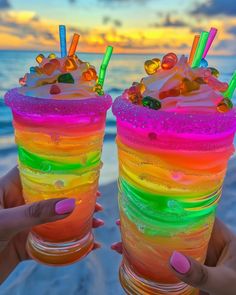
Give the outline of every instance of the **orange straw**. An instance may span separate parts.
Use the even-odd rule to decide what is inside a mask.
[[[75,54],[78,43],[80,36],[80,35],[75,33],[73,36],[73,37],[70,47],[68,54],[69,57],[73,56]]]
[[[191,67],[194,57],[198,44],[200,37],[200,35],[195,35],[194,38],[190,54],[189,59],[189,63]]]

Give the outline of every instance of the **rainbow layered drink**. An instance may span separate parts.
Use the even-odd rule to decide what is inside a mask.
[[[102,93],[101,87],[97,86],[97,74],[95,68],[87,62],[81,61],[76,55],[59,58],[54,54],[45,57],[41,53],[36,59],[39,65],[30,68],[30,72],[20,79],[22,87],[10,90],[5,96],[5,103],[11,107],[14,119],[15,137],[18,148],[18,162],[25,201],[29,203],[52,198],[76,198],[76,208],[70,216],[62,220],[34,227],[29,235],[27,247],[30,256],[41,262],[52,265],[62,265],[74,262],[82,258],[92,249],[94,240],[92,230],[92,217],[94,213],[99,176],[99,172],[102,165],[101,156],[106,116],[106,112],[111,105],[111,96]],[[99,87],[99,95],[96,93]]]
[[[127,294],[198,294],[198,290],[193,289],[178,280],[168,266],[171,254],[176,250],[193,257],[199,261],[204,262],[208,244],[214,221],[216,208],[220,198],[228,161],[234,151],[233,140],[236,127],[236,113],[229,98],[225,97],[222,92],[228,90],[228,84],[220,82],[216,77],[219,73],[216,69],[207,67],[191,68],[185,56],[178,58],[173,52],[163,57],[162,61],[156,58],[145,62],[145,69],[149,75],[138,83],[136,82],[119,97],[114,101],[113,112],[117,119],[117,139],[119,162],[119,202],[123,248],[123,259],[120,269],[120,281]]]

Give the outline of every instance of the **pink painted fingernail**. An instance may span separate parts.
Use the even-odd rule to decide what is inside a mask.
[[[170,263],[173,268],[179,273],[181,274],[185,274],[189,271],[191,266],[189,260],[182,254],[180,252],[174,251],[170,259]]]
[[[99,211],[103,211],[103,206],[102,205],[97,203],[95,208],[97,212]]]
[[[97,243],[94,243],[93,250],[96,250],[101,248],[101,244]]]
[[[120,219],[116,220],[116,225],[120,226],[121,224],[120,220],[118,220]]]
[[[105,224],[105,223],[102,219],[96,218],[94,218],[93,221],[93,227],[96,228],[101,226]]]
[[[121,242],[115,242],[117,243],[113,243],[111,246],[111,249],[119,253],[120,254],[122,254],[123,251],[122,244]]]
[[[61,215],[72,212],[74,210],[75,206],[75,199],[74,199],[70,198],[72,199],[67,199],[57,202],[55,206],[55,210],[56,214]]]

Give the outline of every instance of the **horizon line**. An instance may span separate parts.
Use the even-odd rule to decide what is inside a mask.
[[[49,50],[40,50],[42,51],[35,49],[1,49],[0,47],[0,52],[6,51],[17,52],[52,52]],[[149,55],[158,54],[162,54],[162,52],[152,53],[154,52],[148,52],[144,53],[140,52],[141,53],[133,52],[128,53],[124,52],[116,53],[113,52],[113,55]],[[207,56],[215,57],[213,56],[235,57],[236,55],[236,54],[210,54]],[[99,54],[104,54],[104,52],[93,52],[85,51],[81,51],[78,53],[87,54],[94,54],[92,55]],[[61,53],[58,51],[53,51],[53,52],[57,53]]]

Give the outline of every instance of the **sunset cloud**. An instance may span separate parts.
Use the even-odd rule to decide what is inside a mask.
[[[0,9],[9,9],[11,6],[8,0],[0,0]]]
[[[212,16],[218,15],[222,14],[232,16],[236,16],[236,1],[234,0],[229,0],[225,1],[221,0],[208,0],[207,3],[203,3],[196,6],[196,8],[191,12],[194,14],[200,14]]]
[[[186,27],[187,25],[187,23],[180,19],[176,19],[172,18],[173,17],[169,14],[167,14],[163,21],[158,23],[159,22],[156,22],[150,25],[152,27]]]
[[[104,16],[103,19],[103,24],[108,25],[106,24],[111,24],[115,26],[116,27],[120,27],[122,26],[122,22],[120,20],[111,18],[110,16]]]
[[[209,54],[220,54],[231,55],[235,54],[236,19],[232,14],[233,10],[231,0],[226,2],[231,4],[231,14],[229,14],[228,8],[222,8],[223,3],[219,8],[219,1],[215,0],[208,1],[207,4],[200,4],[195,0],[191,0],[193,8],[195,4],[195,15],[187,10],[183,12],[178,11],[177,6],[173,10],[168,10],[163,0],[156,1],[150,0],[146,6],[135,5],[135,0],[123,0],[119,3],[130,3],[130,7],[133,2],[132,9],[124,9],[123,6],[116,6],[116,10],[108,4],[105,10],[103,5],[98,5],[107,0],[89,0],[86,5],[91,5],[88,18],[87,6],[79,5],[79,1],[71,0],[71,4],[75,4],[73,8],[67,0],[63,0],[62,7],[57,7],[57,11],[51,16],[47,13],[40,12],[38,4],[32,4],[32,10],[26,11],[22,11],[13,7],[9,8],[9,5],[18,2],[20,5],[20,0],[10,1],[0,1],[1,4],[7,3],[8,9],[0,10],[0,39],[5,41],[1,42],[0,49],[24,49],[50,51],[59,51],[59,46],[58,25],[64,23],[67,28],[67,36],[68,46],[74,32],[78,32],[81,36],[78,48],[80,52],[104,52],[107,45],[114,45],[114,53],[165,53],[168,51],[173,51],[177,53],[189,54],[190,48],[194,35],[204,30],[209,30],[211,26],[217,27],[219,31],[211,49]],[[140,18],[140,15],[145,15],[145,8],[149,12],[148,19]],[[214,15],[221,9],[225,15],[228,13],[227,17],[222,14]],[[162,3],[162,9],[157,10],[158,3]],[[213,13],[212,7],[213,2],[216,6]],[[203,13],[210,13],[207,17]],[[93,7],[92,3],[97,3]],[[144,3],[145,1],[139,0]]]

